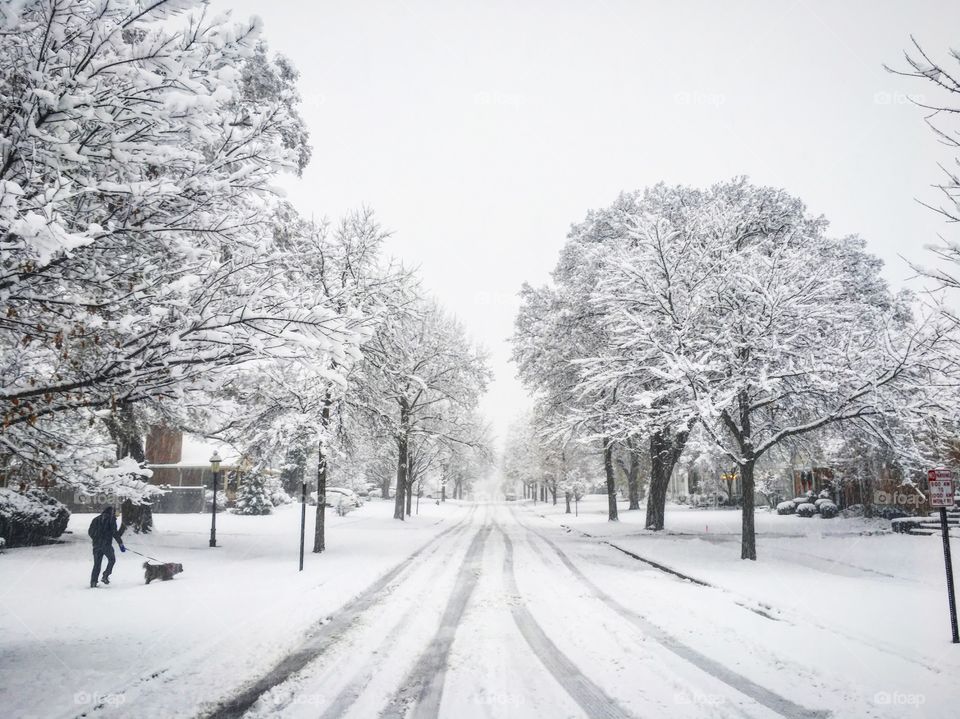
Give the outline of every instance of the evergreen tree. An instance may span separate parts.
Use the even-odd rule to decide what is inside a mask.
[[[273,505],[267,478],[260,474],[255,473],[245,478],[238,488],[235,505],[235,513],[249,515],[263,515],[271,513]]]

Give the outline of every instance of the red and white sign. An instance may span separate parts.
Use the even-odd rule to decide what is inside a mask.
[[[934,508],[954,506],[954,483],[952,471],[948,469],[933,469],[928,471],[928,484],[930,495],[930,506]]]

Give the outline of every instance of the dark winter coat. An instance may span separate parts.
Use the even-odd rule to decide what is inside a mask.
[[[105,551],[110,549],[112,545],[112,541],[116,540],[119,545],[122,545],[122,541],[121,532],[117,530],[116,520],[112,508],[106,508],[102,513],[92,520],[88,530],[88,534],[92,540],[94,549],[97,549]]]

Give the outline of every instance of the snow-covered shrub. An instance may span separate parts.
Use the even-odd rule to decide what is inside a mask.
[[[864,508],[862,504],[857,504],[849,506],[840,512],[840,515],[845,518],[849,518],[853,517],[855,518],[864,516]]]
[[[819,509],[823,504],[828,503],[833,504],[833,500],[829,498],[819,497],[814,503]]]
[[[874,516],[878,518],[890,520],[901,518],[909,516],[905,511],[894,507],[886,506],[881,507],[876,507],[874,510]]]
[[[39,544],[62,535],[68,524],[70,513],[66,506],[39,489],[31,488],[22,493],[7,489],[0,489],[0,534],[10,546],[18,546]]]
[[[818,499],[832,499],[832,495],[828,489],[822,489],[818,496]]]
[[[273,505],[267,479],[263,475],[251,474],[244,478],[237,491],[234,512],[238,514],[251,515],[262,515],[269,514],[272,510]]]
[[[781,502],[776,506],[776,510],[778,515],[790,515],[795,513],[797,506],[795,502],[789,500],[787,501]]]
[[[815,504],[808,502],[796,506],[796,515],[803,517],[811,517],[817,514],[817,508]]]
[[[273,506],[280,506],[291,503],[295,500],[285,491],[280,477],[274,476],[268,476],[266,479],[266,488],[269,495],[270,501]]]
[[[821,517],[827,519],[836,517],[839,512],[837,505],[828,500],[817,504],[819,511]]]
[[[219,487],[217,493],[217,511],[224,511],[227,507],[228,503],[228,499],[225,492],[222,487]],[[205,513],[211,511],[213,502],[213,491],[209,489],[205,491],[204,509]]]
[[[805,496],[799,496],[792,499],[795,504],[799,506],[799,505],[807,503],[811,501]]]

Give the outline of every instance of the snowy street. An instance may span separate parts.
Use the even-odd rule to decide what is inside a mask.
[[[295,572],[296,504],[265,518],[223,516],[219,549],[202,549],[202,516],[161,516],[163,534],[127,540],[139,551],[177,555],[186,571],[172,582],[144,587],[129,553],[122,558],[110,589],[89,590],[82,583],[87,553],[81,537],[59,546],[8,551],[3,600],[18,604],[25,595],[48,597],[3,619],[0,697],[13,716],[110,717],[335,717],[642,717],[657,714],[687,717],[949,717],[960,663],[946,639],[939,574],[925,538],[870,534],[871,526],[759,515],[761,550],[775,557],[742,570],[724,531],[736,512],[671,511],[676,533],[654,534],[636,528],[642,513],[623,512],[623,522],[604,521],[605,497],[593,496],[580,503],[579,516],[562,514],[562,506],[524,503],[422,505],[420,515],[396,527],[387,502],[373,502],[344,518],[331,518],[329,551],[320,558],[309,556],[304,574]],[[916,605],[908,642],[856,624],[866,617],[893,627],[896,613],[912,596]],[[63,679],[44,693],[29,691],[38,673],[53,670]],[[685,580],[625,554],[622,548],[713,586]],[[880,545],[887,563],[870,568],[859,564]],[[809,562],[820,553],[838,555],[848,546],[847,562]],[[713,522],[714,531],[691,536],[696,522]],[[74,515],[79,528],[90,515]]]
[[[886,653],[881,661],[876,647],[829,631],[764,616],[716,589],[699,586],[653,569],[612,549],[553,528],[527,508],[485,504],[472,512],[443,544],[425,553],[404,570],[395,589],[351,616],[343,634],[314,644],[318,656],[294,673],[276,672],[244,716],[323,717],[547,716],[554,717],[708,716],[789,717],[844,716],[952,716],[953,672],[939,671],[917,658]],[[246,695],[214,716],[240,716],[255,697]]]

